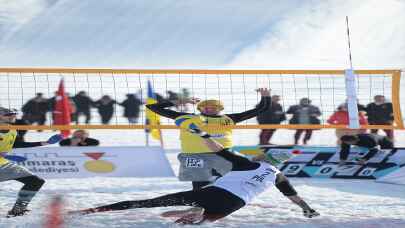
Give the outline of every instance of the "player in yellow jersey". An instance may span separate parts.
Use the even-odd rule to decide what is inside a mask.
[[[225,159],[219,156],[205,144],[203,139],[195,134],[191,133],[189,129],[198,129],[213,138],[225,148],[228,149],[233,146],[232,135],[232,129],[224,128],[220,127],[234,125],[245,120],[255,117],[261,112],[266,110],[271,105],[270,96],[270,91],[264,87],[257,90],[261,95],[261,102],[254,108],[240,113],[224,114],[220,114],[224,107],[223,103],[218,100],[208,100],[202,101],[197,104],[197,108],[200,112],[199,114],[173,111],[167,108],[176,105],[170,102],[162,102],[145,106],[159,115],[175,120],[176,125],[180,126],[180,137],[182,153],[179,154],[178,158],[180,162],[180,166],[179,179],[183,181],[192,181],[193,185],[193,189],[198,189],[214,181],[220,176],[231,170],[232,164]],[[189,103],[196,104],[195,100],[190,100]]]
[[[8,213],[7,217],[11,217],[24,215],[28,211],[27,206],[31,200],[42,186],[45,181],[41,178],[35,175],[25,168],[8,160],[13,157],[9,154],[14,146],[15,147],[14,143],[17,136],[17,130],[0,130],[0,182],[11,180],[15,180],[24,184],[18,194],[16,202],[13,207]],[[14,123],[16,118],[17,110],[0,107],[0,125],[9,125]],[[46,141],[40,142],[20,142],[17,147],[31,147],[47,145],[59,142],[63,137],[58,134],[51,137]]]

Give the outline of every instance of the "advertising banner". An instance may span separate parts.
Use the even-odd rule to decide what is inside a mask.
[[[35,174],[45,178],[77,178],[101,176],[106,177],[171,177],[175,176],[173,171],[165,155],[164,150],[160,147],[37,147],[33,148],[23,148],[13,150],[11,161],[25,167]]]
[[[405,185],[405,163],[401,168],[394,171],[378,179],[377,178],[377,182],[385,183],[398,184]]]
[[[405,165],[405,148],[395,148],[391,150],[381,150],[364,165],[360,165],[355,162],[356,158],[364,156],[368,151],[368,149],[359,147],[352,147],[347,164],[342,166],[338,166],[339,160],[339,147],[322,147],[300,146],[238,146],[233,149],[248,156],[253,156],[266,151],[271,150],[292,151],[296,150],[300,152],[300,154],[284,163],[280,164],[278,168],[288,177],[306,177],[329,178],[363,179],[377,179],[399,169]]]

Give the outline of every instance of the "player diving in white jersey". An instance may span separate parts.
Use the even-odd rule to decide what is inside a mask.
[[[256,157],[251,161],[247,158],[236,155],[223,148],[221,144],[212,139],[205,132],[194,132],[205,138],[206,145],[218,153],[218,154],[233,163],[232,171],[217,179],[213,184],[201,189],[174,193],[147,200],[123,201],[116,203],[93,208],[70,212],[69,214],[75,215],[77,214],[82,215],[94,213],[139,208],[146,208],[176,206],[191,206],[191,209],[179,211],[171,211],[161,214],[168,217],[172,216],[181,218],[176,220],[176,223],[187,224],[200,224],[207,221],[212,222],[222,218],[240,209],[252,201],[253,199],[273,184],[279,191],[302,209],[305,217],[310,218],[321,215],[310,207],[297,193],[286,177],[275,167],[268,163],[265,155],[260,155]]]

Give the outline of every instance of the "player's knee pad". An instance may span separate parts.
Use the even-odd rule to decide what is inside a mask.
[[[276,185],[275,185],[277,188],[283,195],[288,196],[293,196],[297,195],[297,193],[286,177],[282,174],[281,173],[277,175],[276,180]]]

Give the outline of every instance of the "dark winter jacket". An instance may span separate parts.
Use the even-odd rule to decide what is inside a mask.
[[[272,102],[270,107],[264,111],[258,114],[257,119],[258,123],[261,124],[279,124],[283,121],[286,120],[286,116],[281,105],[278,103],[276,103]]]
[[[127,96],[129,97],[120,104],[120,105],[124,107],[124,117],[129,117],[129,118],[133,117],[137,118],[139,117],[140,107],[142,105],[142,101],[140,100],[135,96]]]
[[[93,102],[91,98],[87,96],[77,95],[73,97],[74,104],[75,102],[77,112],[90,112],[90,109],[93,104]]]
[[[369,124],[390,124],[393,120],[393,110],[392,103],[386,103],[379,105],[378,105],[374,103],[369,103],[366,108],[368,119]]]
[[[23,105],[22,110],[22,111],[24,114],[25,115],[31,115],[35,116],[40,115],[45,115],[49,109],[49,105],[47,100],[45,99],[38,101],[34,99],[32,99],[27,102],[27,103]]]
[[[289,122],[291,124],[320,124],[320,120],[318,118],[319,115],[321,115],[319,108],[313,105],[293,105],[287,110],[287,114],[291,114],[293,115]],[[307,121],[300,121],[305,118],[309,120]]]
[[[114,112],[114,106],[117,102],[115,100],[111,100],[107,103],[101,99],[97,101],[96,100],[95,104],[94,104],[101,116],[106,115],[104,116],[112,115]]]

